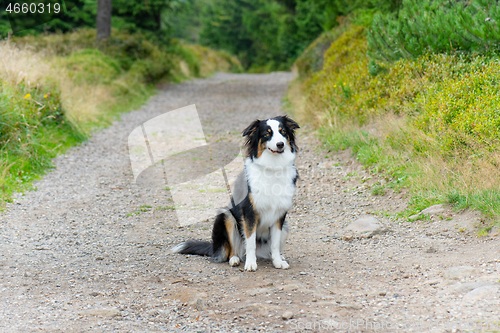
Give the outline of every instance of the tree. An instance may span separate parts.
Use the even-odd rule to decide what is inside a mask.
[[[97,40],[102,40],[110,37],[111,33],[111,20],[112,4],[112,0],[98,0],[97,7],[96,23],[97,31]]]
[[[177,3],[182,1],[172,0],[115,0],[115,6],[113,12],[113,16],[117,18],[113,20],[113,24],[119,28],[123,27],[130,31],[142,30],[146,30],[157,34],[164,33],[165,24],[163,17],[166,12],[175,10]]]

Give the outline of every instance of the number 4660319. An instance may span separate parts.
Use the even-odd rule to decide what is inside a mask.
[[[13,3],[15,4],[9,3],[6,8],[6,12],[13,13],[33,13],[31,14],[39,13],[43,13],[47,10],[47,13],[59,13],[61,9],[61,5],[58,3],[51,4],[50,2],[46,4],[42,3]]]

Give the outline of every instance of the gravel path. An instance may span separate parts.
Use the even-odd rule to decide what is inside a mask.
[[[398,220],[395,214],[407,205],[404,193],[387,193],[383,196],[371,196],[371,187],[383,181],[365,171],[346,152],[335,154],[324,151],[310,129],[304,126],[300,131],[298,166],[300,178],[294,207],[289,215],[292,231],[284,253],[290,266],[290,270],[275,270],[270,262],[260,262],[256,273],[243,272],[242,266],[233,268],[226,264],[215,264],[202,257],[170,254],[169,247],[189,238],[209,239],[212,221],[180,227],[174,211],[164,208],[171,203],[171,193],[161,186],[147,188],[134,185],[127,148],[127,136],[134,128],[157,115],[191,104],[196,104],[209,142],[221,140],[240,142],[239,132],[255,118],[266,118],[281,114],[281,99],[292,76],[288,72],[262,75],[238,74],[217,74],[212,78],[166,87],[140,110],[124,115],[120,121],[94,135],[88,142],[55,159],[56,168],[36,184],[38,190],[21,195],[0,214],[0,332],[50,331],[55,332],[84,331],[182,332],[291,331],[475,332],[500,330],[500,270],[499,237],[478,237],[474,225],[481,223],[481,217],[473,212],[454,212],[445,207],[436,207],[421,219],[414,222]],[[359,234],[352,223],[361,219],[376,229],[370,234]]]

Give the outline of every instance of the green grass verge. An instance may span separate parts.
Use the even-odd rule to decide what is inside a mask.
[[[217,71],[238,71],[242,68],[237,59],[225,53],[194,45],[184,45],[176,41],[167,46],[158,45],[139,34],[132,35],[122,31],[113,31],[113,37],[103,44],[95,45],[95,30],[83,29],[72,33],[16,38],[16,45],[6,42],[0,42],[0,53],[7,55],[0,67],[0,209],[5,202],[12,201],[14,193],[33,188],[31,183],[53,167],[52,159],[69,148],[83,142],[95,128],[108,126],[121,113],[135,109],[146,102],[156,91],[155,84],[163,82],[179,82],[194,77],[207,76]]]

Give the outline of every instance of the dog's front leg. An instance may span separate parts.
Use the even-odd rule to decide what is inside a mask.
[[[253,232],[250,237],[246,237],[246,253],[245,270],[248,271],[254,271],[257,269],[256,256],[256,231],[253,231]]]
[[[244,215],[243,221],[245,237],[246,254],[245,267],[245,271],[254,271],[257,269],[256,256],[256,233],[258,222],[258,215],[254,213],[252,208],[252,210],[246,211]]]
[[[287,262],[283,260],[280,253],[281,241],[282,232],[281,228],[283,223],[279,220],[275,225],[271,227],[271,254],[273,262],[273,265],[277,268],[287,269],[289,266]]]

